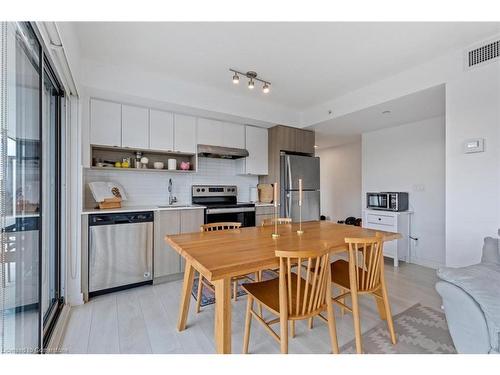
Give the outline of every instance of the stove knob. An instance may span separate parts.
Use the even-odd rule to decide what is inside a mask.
[[[199,192],[200,192],[200,188],[197,188],[196,191]]]
[[[205,192],[205,188],[202,188],[201,191],[204,192]]]

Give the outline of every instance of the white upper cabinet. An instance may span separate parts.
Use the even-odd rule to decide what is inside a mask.
[[[126,147],[142,149],[149,149],[149,112],[147,108],[126,105],[122,105],[122,147]]]
[[[245,126],[246,149],[248,150],[249,156],[244,159],[244,169],[241,173],[256,175],[268,175],[268,131],[267,129],[251,126]]]
[[[208,119],[200,118],[198,120],[198,136],[197,143],[200,144],[211,145],[222,146],[223,123],[220,121]]]
[[[150,112],[149,143],[149,148],[153,150],[166,151],[174,152],[174,116],[172,113],[168,112],[151,109]]]
[[[196,149],[196,117],[189,116],[185,115],[175,114],[174,117],[174,150],[177,152],[190,153],[195,154],[197,150]]]
[[[121,104],[94,99],[90,99],[90,143],[95,145],[116,146],[120,147],[122,134],[121,129]]]
[[[245,127],[242,125],[231,123],[222,123],[222,146],[236,148],[241,148],[241,149],[245,148]]]
[[[198,144],[202,144],[238,148],[245,148],[245,127],[242,125],[215,120],[200,118],[198,120]]]

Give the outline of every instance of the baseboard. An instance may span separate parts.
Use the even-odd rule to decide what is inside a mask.
[[[67,304],[65,304],[62,309],[60,313],[55,327],[52,333],[48,344],[46,350],[47,353],[52,353],[54,354],[61,353],[61,347],[65,332],[67,324],[69,320],[70,312],[71,307]]]

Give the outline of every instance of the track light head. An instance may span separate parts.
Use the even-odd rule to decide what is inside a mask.
[[[237,73],[234,73],[232,80],[233,84],[238,84],[239,82],[239,77]]]
[[[254,78],[250,78],[249,82],[248,83],[248,88],[252,90],[255,86],[253,79]]]
[[[270,85],[266,82],[265,84],[264,82],[263,88],[262,90],[264,94],[266,94],[270,92],[270,87],[269,87]]]

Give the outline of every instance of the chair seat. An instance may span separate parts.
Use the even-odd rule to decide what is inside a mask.
[[[251,283],[246,283],[242,284],[242,288],[276,315],[280,315],[279,300],[279,278],[275,278],[269,280]],[[291,272],[292,288],[292,306],[296,307],[297,289],[297,275]],[[305,284],[307,281],[301,277],[300,297],[302,302],[305,291]],[[308,294],[311,289],[311,284],[309,283]]]
[[[331,279],[332,283],[336,284],[346,289],[350,289],[349,268],[349,262],[342,260],[338,260],[330,264],[331,270]],[[360,279],[363,272],[367,276],[367,272],[359,267],[359,271]]]

